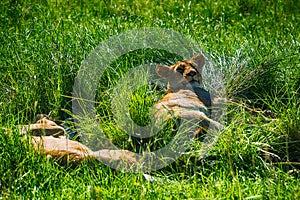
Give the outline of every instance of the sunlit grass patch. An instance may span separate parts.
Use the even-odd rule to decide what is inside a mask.
[[[299,199],[299,124],[300,120],[299,89],[300,82],[299,57],[299,1],[205,1],[201,2],[183,1],[97,1],[86,2],[82,1],[13,1],[5,0],[0,3],[0,148],[0,185],[2,198],[42,199],[46,198],[71,199],[116,199],[121,198],[144,199],[186,199],[190,198],[221,199]],[[97,45],[111,36],[139,27],[159,27],[175,30],[193,39],[201,44],[205,55],[224,76],[227,96],[237,101],[241,106],[227,105],[225,129],[211,149],[203,154],[201,140],[196,138],[190,149],[175,162],[160,170],[150,173],[152,180],[146,180],[142,174],[133,174],[118,172],[100,163],[83,163],[76,168],[62,167],[56,161],[34,152],[28,141],[19,136],[16,125],[32,123],[38,113],[51,114],[52,117],[60,116],[63,120],[72,114],[72,95],[74,81],[82,63]],[[122,56],[112,62],[99,80],[95,103],[97,116],[92,120],[99,124],[105,136],[110,138],[111,142],[121,148],[137,151],[136,146],[142,144],[135,141],[121,128],[116,125],[115,114],[112,105],[113,89],[128,72],[146,63],[160,63],[169,65],[183,58],[158,49],[142,49]],[[130,91],[127,112],[134,122],[141,125],[149,125],[149,108],[166,92],[164,87],[155,88],[152,84],[147,83]],[[171,122],[151,140],[145,141],[152,148],[159,148],[167,144],[174,136],[176,122]],[[254,115],[242,106],[266,111],[267,117],[260,114]],[[104,145],[102,137],[94,137],[94,147]]]

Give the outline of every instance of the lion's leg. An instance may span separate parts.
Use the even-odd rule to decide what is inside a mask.
[[[198,126],[199,124],[199,123],[204,121],[206,125],[206,126],[203,127],[203,126],[197,128],[197,131],[195,131],[195,135],[196,134],[200,133],[202,129],[208,129],[209,127],[215,130],[221,130],[225,127],[223,125],[216,121],[211,119],[203,112],[199,110],[194,110],[183,108],[178,108],[177,106],[176,110],[174,107],[172,110],[162,110],[164,111],[163,113],[161,109],[160,112],[161,116],[157,117],[156,116],[157,122],[162,123],[166,120],[172,118],[177,118],[182,119],[193,120]]]
[[[198,119],[198,120],[207,122],[211,128],[218,130],[222,130],[224,127],[223,125],[218,122],[217,122],[213,120],[208,117],[203,112],[196,110],[180,110],[182,111],[178,113],[178,117],[180,118],[189,119]],[[199,130],[198,132],[200,132]]]

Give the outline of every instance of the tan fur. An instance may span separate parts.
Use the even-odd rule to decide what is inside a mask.
[[[36,136],[40,136],[44,135],[49,136],[49,135],[58,137],[59,136],[65,135],[65,131],[63,127],[59,126],[54,122],[50,120],[49,120],[45,117],[44,117],[40,119],[34,124],[30,124],[29,126],[23,126],[22,133],[24,134],[29,130]]]
[[[205,59],[203,55],[201,54],[196,54],[191,60],[187,60],[179,62],[169,67],[164,65],[157,65],[156,70],[157,74],[163,78],[167,79],[168,81],[168,93],[175,92],[177,92],[182,89],[192,89],[192,87],[198,87],[203,88],[202,75],[202,70],[205,63]]]
[[[91,149],[77,141],[70,140],[65,137],[61,135],[61,132],[65,132],[64,128],[59,126],[54,122],[44,117],[38,121],[34,124],[23,126],[22,133],[26,135],[29,130],[34,135],[30,136],[30,140],[36,150],[53,158],[59,158],[62,164],[70,164],[75,165],[85,160],[99,160],[104,163],[112,165],[116,168],[119,166],[125,167],[125,169],[131,169],[132,166],[137,163],[134,153],[126,150],[113,150],[105,149],[97,151],[92,151]],[[43,135],[40,134],[43,133]]]
[[[209,118],[210,116],[209,111],[207,107],[199,97],[195,91],[195,88],[203,88],[202,78],[202,74],[201,76],[203,66],[205,63],[205,57],[201,54],[197,54],[191,58],[191,60],[182,61],[178,62],[170,67],[162,65],[157,65],[156,72],[157,70],[157,74],[163,78],[167,79],[168,83],[168,93],[159,101],[155,105],[155,115],[158,120],[163,121],[167,119],[172,117],[188,119],[196,119],[200,122],[204,120],[219,129],[223,127],[222,125]],[[196,135],[199,132],[195,132]]]

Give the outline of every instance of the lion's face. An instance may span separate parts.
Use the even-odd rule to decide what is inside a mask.
[[[202,72],[203,65],[205,64],[205,59],[203,55],[201,54],[196,54],[191,60],[187,60],[175,63],[175,64],[169,67],[164,65],[157,65],[156,70],[157,74],[163,78],[167,79],[168,83],[168,92],[176,92],[182,89],[192,89],[196,87],[203,87],[202,78],[201,74]]]

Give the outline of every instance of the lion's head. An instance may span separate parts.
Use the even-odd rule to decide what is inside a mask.
[[[161,77],[166,79],[168,82],[168,93],[175,92],[177,92],[182,89],[186,89],[201,88],[203,87],[202,78],[202,69],[205,63],[205,59],[203,55],[202,54],[198,54],[194,56],[189,60],[181,61],[180,61],[169,67],[170,66],[161,65],[157,65],[156,70],[157,74]]]

